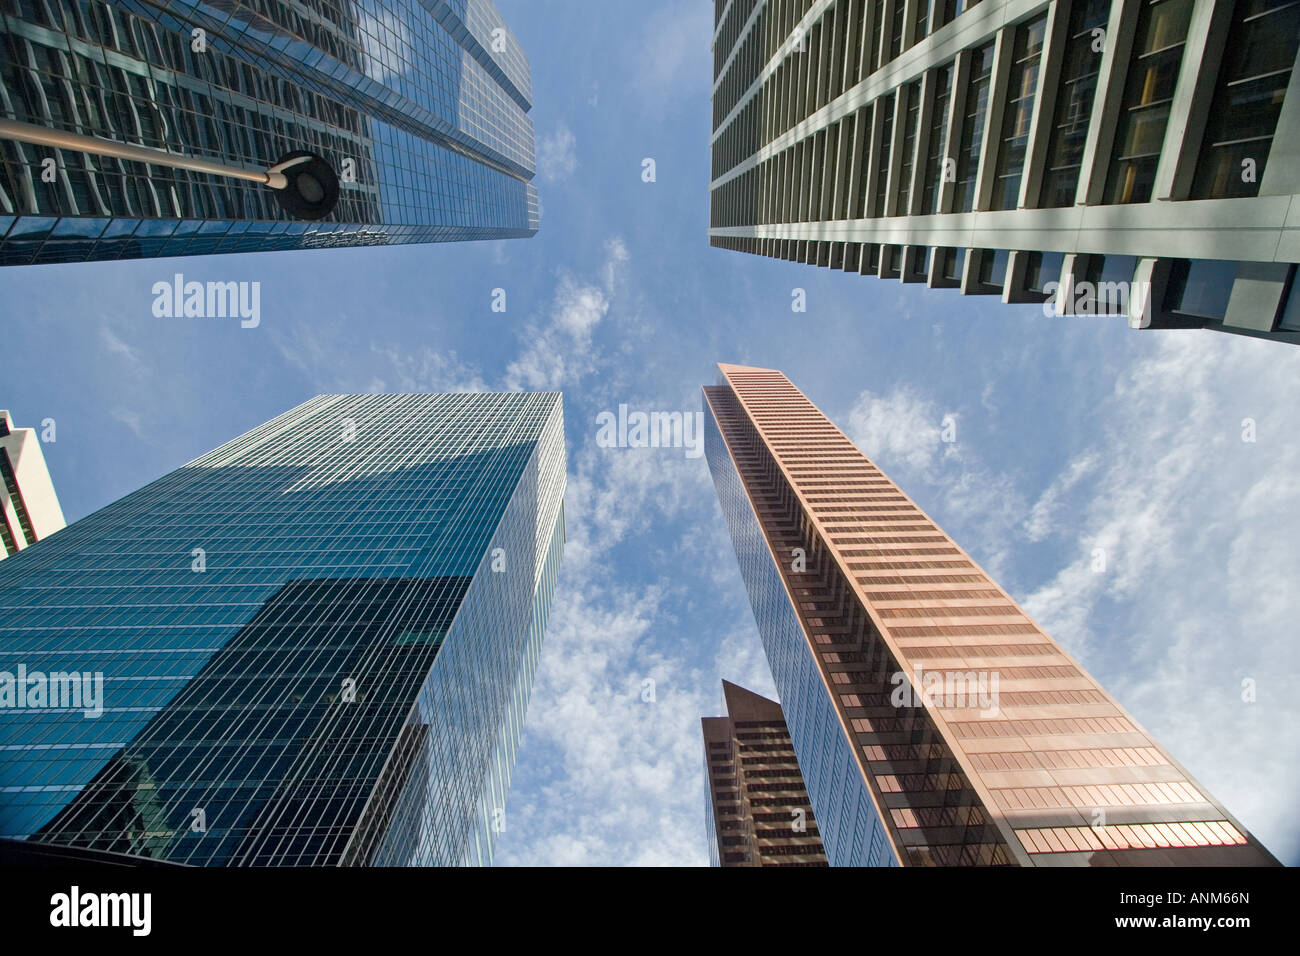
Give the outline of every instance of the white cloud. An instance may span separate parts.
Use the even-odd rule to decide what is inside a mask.
[[[1070,463],[1051,488],[1064,488],[1096,469],[1076,519],[1077,555],[1023,603],[1051,634],[1082,657],[1097,678],[1232,812],[1280,858],[1294,859],[1300,848],[1291,805],[1300,788],[1300,771],[1285,756],[1300,751],[1300,705],[1291,690],[1300,680],[1300,661],[1295,650],[1295,621],[1300,618],[1300,591],[1294,580],[1295,541],[1300,540],[1300,453],[1291,434],[1280,433],[1290,419],[1278,410],[1279,397],[1291,393],[1300,370],[1300,353],[1268,343],[1215,334],[1160,333],[1158,351],[1123,374],[1098,416],[1106,423],[1102,447]],[[1242,442],[1242,421],[1247,416],[1257,421],[1258,442]],[[1242,679],[1257,680],[1258,702],[1242,702]],[[1106,572],[1092,571],[1092,549],[1105,549]]]
[[[1033,507],[1028,518],[1025,522],[1025,532],[1030,541],[1041,541],[1054,531],[1053,520],[1060,508],[1062,498],[1084,479],[1094,473],[1099,463],[1099,456],[1094,452],[1087,452],[1073,460],[1067,467],[1043,493]]]
[[[146,432],[141,415],[137,412],[126,409],[119,408],[113,410],[111,414],[114,419],[125,425],[142,441],[149,441],[150,437]]]
[[[576,148],[576,138],[570,129],[561,121],[552,133],[541,137],[537,144],[537,169],[540,176],[545,182],[558,182],[566,179],[574,173],[578,167]]]
[[[322,393],[382,393],[460,391],[484,391],[489,389],[478,367],[462,361],[454,350],[439,350],[425,345],[414,349],[370,342],[367,348],[357,349],[343,322],[329,322],[298,323],[285,331],[277,329],[270,332],[273,343],[285,360],[302,372],[313,390]]]
[[[635,87],[643,94],[648,111],[663,112],[678,102],[697,96],[707,98],[711,75],[711,54],[709,42],[713,29],[711,5],[688,0],[677,0],[677,3],[658,5],[648,15],[648,23],[635,34],[635,61],[638,77]]]
[[[427,347],[409,351],[371,343],[371,356],[382,366],[379,375],[372,379],[367,392],[410,392],[485,391],[490,390],[476,366],[462,362],[454,350],[440,351]]]
[[[1288,689],[1300,682],[1300,657],[1294,648],[1300,593],[1294,582],[1294,550],[1300,531],[1300,449],[1285,430],[1293,419],[1279,402],[1300,375],[1300,352],[1223,334],[1162,332],[1150,354],[1119,374],[1112,392],[1090,411],[1100,436],[1077,450],[1034,501],[1023,493],[1024,478],[980,460],[981,443],[959,440],[960,454],[949,453],[940,440],[940,406],[920,390],[902,387],[887,395],[861,394],[849,417],[849,435],[914,497],[930,493],[935,518],[951,532],[960,526],[989,572],[1006,586],[1008,569],[1035,543],[1051,549],[1033,552],[1040,583],[1021,604],[1059,641],[1215,796],[1282,859],[1296,859],[1300,843],[1286,795],[1300,795],[1300,771],[1277,755],[1300,751],[1300,704]],[[1241,700],[1243,679],[1256,680],[1258,701],[1248,704]],[[1256,422],[1257,442],[1241,441],[1246,417]],[[1093,571],[1097,551],[1104,555],[1105,571]]]
[[[562,275],[548,315],[542,320],[534,319],[524,324],[521,338],[526,344],[524,351],[507,366],[505,387],[512,390],[548,390],[573,386],[596,368],[598,355],[592,339],[596,329],[609,310],[613,293],[623,266],[629,258],[623,241],[615,236],[606,243],[606,259],[601,271],[604,285],[582,282],[568,275]]]
[[[932,466],[944,445],[941,432],[945,417],[935,404],[923,398],[913,390],[905,386],[886,396],[877,396],[868,391],[862,392],[850,413],[846,434],[869,458],[893,464],[900,464],[919,471]]]
[[[141,364],[141,359],[138,351],[124,342],[108,326],[101,326],[100,331],[101,340],[104,346],[109,352],[118,356],[137,366]]]
[[[699,720],[707,704],[697,689],[699,677],[680,661],[650,649],[661,642],[647,640],[665,596],[658,588],[639,593],[623,589],[594,590],[567,570],[562,574],[529,709],[525,745],[548,750],[550,770],[539,789],[544,799],[526,803],[513,799],[508,805],[510,825],[520,839],[502,839],[500,862],[527,865],[660,865],[703,864],[702,824],[703,788]],[[644,700],[645,680],[653,680],[653,700]]]
[[[566,512],[568,531],[565,553],[566,565],[589,568],[632,534],[642,533],[659,523],[676,519],[688,508],[696,508],[712,490],[704,458],[688,459],[679,448],[599,448],[592,443],[587,443],[570,464]]]

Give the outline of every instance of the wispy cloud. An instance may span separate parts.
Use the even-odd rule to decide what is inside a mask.
[[[1025,532],[1030,541],[1041,541],[1056,530],[1053,523],[1061,506],[1061,500],[1085,478],[1093,474],[1097,469],[1100,459],[1097,453],[1090,451],[1072,460],[1067,467],[1043,493],[1033,506],[1025,523]]]
[[[284,331],[277,329],[270,332],[272,342],[283,359],[303,374],[315,392],[379,393],[388,392],[487,391],[489,387],[477,365],[462,361],[454,349],[441,350],[425,345],[414,348],[372,341],[358,350],[345,320],[332,322],[298,323]]]
[[[870,458],[899,463],[913,469],[922,470],[932,466],[940,454],[957,455],[955,443],[944,444],[942,431],[946,419],[951,419],[955,430],[955,416],[942,413],[937,405],[909,387],[904,386],[887,395],[876,395],[868,391],[862,392],[850,413],[846,432],[858,447]]]
[[[537,144],[537,168],[539,176],[546,182],[558,182],[569,178],[578,168],[576,137],[566,124],[559,122],[552,133],[541,136]]]
[[[525,347],[521,354],[507,365],[505,387],[512,390],[543,390],[575,385],[597,366],[598,352],[593,339],[596,328],[610,310],[610,300],[621,269],[629,257],[622,240],[616,237],[607,242],[601,285],[580,281],[567,274],[562,275],[551,306],[545,317],[528,321],[520,335]]]
[[[113,419],[125,425],[142,441],[149,441],[150,437],[147,433],[140,413],[128,409],[118,408],[113,410],[111,414]]]
[[[1222,336],[1171,334],[1162,335],[1157,353],[1123,373],[1099,414],[1105,423],[1102,447],[1069,465],[1051,488],[1064,490],[1077,481],[1087,496],[1075,502],[1075,556],[1025,601],[1026,609],[1088,664],[1102,681],[1206,786],[1280,857],[1294,860],[1300,849],[1289,803],[1275,796],[1300,792],[1300,770],[1276,755],[1300,751],[1300,704],[1291,690],[1300,680],[1300,663],[1294,650],[1295,621],[1300,618],[1300,590],[1294,586],[1294,543],[1300,539],[1300,452],[1291,436],[1279,433],[1278,396],[1290,393],[1300,371],[1300,354],[1265,343]],[[1242,680],[1256,681],[1257,701],[1243,702]],[[1257,441],[1242,441],[1247,418],[1255,422]],[[1100,548],[1104,571],[1093,555]]]
[[[710,72],[696,70],[702,54],[707,57],[713,26],[711,5],[686,0],[650,7],[648,22],[635,35],[635,58],[638,80],[635,86],[645,99],[646,108],[656,113],[668,112],[682,101],[696,96],[707,102],[710,80]]]
[[[138,351],[127,344],[107,326],[100,326],[100,340],[108,352],[119,357],[136,366],[141,365],[142,360]]]

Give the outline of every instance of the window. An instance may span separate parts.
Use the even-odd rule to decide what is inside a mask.
[[[899,164],[896,215],[910,215],[911,183],[919,119],[921,84],[918,79],[904,88],[907,103],[905,116],[902,149]]]
[[[1108,22],[1109,0],[1077,0],[1071,10],[1059,88],[1050,133],[1046,167],[1040,201],[1042,207],[1061,207],[1074,205],[1088,128],[1093,112],[1097,82],[1102,57],[1100,36],[1094,37],[1094,30],[1104,29]]]
[[[985,250],[980,259],[978,277],[981,284],[1000,288],[1004,287],[1008,254],[1008,250]]]
[[[1300,0],[1239,0],[1235,7],[1190,197],[1196,199],[1253,196],[1257,195],[1300,41]]]
[[[912,277],[923,280],[928,279],[931,253],[931,249],[928,247],[920,247],[913,256]]]
[[[886,245],[882,247],[882,270],[880,274],[882,278],[900,278],[899,262],[901,258],[902,246]],[[833,507],[826,510],[838,510]]]
[[[1050,282],[1059,282],[1063,265],[1064,255],[1058,252],[1032,252],[1027,254],[1027,263],[1025,271],[1023,289],[1028,292],[1045,292],[1045,286]]]
[[[1125,314],[1128,310],[1128,305],[1131,298],[1131,287],[1138,260],[1134,256],[1098,255],[1089,256],[1085,278],[1090,286],[1093,297],[1089,314],[1102,315]],[[1076,309],[1082,310],[1082,306],[1076,303]]]
[[[947,248],[942,251],[942,263],[943,276],[947,279],[954,281],[961,281],[966,255],[966,248]]]
[[[930,0],[919,0],[915,5],[915,19],[914,17],[915,28],[913,38],[913,44],[917,43],[924,39],[928,33],[928,22],[929,6]]]
[[[865,263],[867,274],[878,274],[880,261],[880,245],[872,243],[865,246],[863,263]]]
[[[891,93],[883,95],[882,131],[880,141],[880,161],[878,169],[873,214],[878,217],[886,215],[887,190],[893,132],[894,120],[895,94]]]
[[[984,125],[987,112],[989,89],[993,60],[994,44],[990,43],[972,53],[971,74],[969,86],[965,96],[964,119],[957,160],[957,176],[954,193],[953,211],[959,212],[972,211],[974,207],[976,181],[981,153]]]
[[[996,178],[992,202],[992,209],[1015,209],[1017,205],[1035,99],[1045,27],[1045,16],[1016,28],[1012,54],[1012,62],[997,162]]]
[[[928,140],[926,165],[924,170],[920,214],[935,214],[940,212],[941,187],[946,148],[946,138],[953,72],[953,65],[949,64],[934,72],[934,100]]]
[[[874,72],[881,64],[881,43],[883,28],[883,6],[877,4],[871,14],[872,24],[872,35],[869,59],[869,72]]]
[[[893,60],[901,53],[905,19],[906,5],[904,0],[894,0],[890,33],[889,54],[887,60]]]
[[[857,121],[858,134],[854,142],[861,145],[861,149],[856,206],[852,211],[850,218],[861,219],[867,216],[871,211],[868,207],[868,197],[870,192],[869,175],[869,156],[874,116],[874,106],[868,106],[858,112]]]
[[[1224,317],[1237,269],[1237,262],[1220,260],[1174,260],[1166,289],[1165,310],[1170,312],[1219,319]]]
[[[1126,82],[1105,193],[1106,202],[1119,204],[1150,201],[1168,119],[1171,101],[1179,72],[1194,0],[1151,0],[1140,12],[1133,57]]]

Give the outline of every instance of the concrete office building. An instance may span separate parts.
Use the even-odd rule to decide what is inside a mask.
[[[1119,314],[1134,328],[1206,328],[1300,344],[1300,292],[1292,293],[1300,242],[1300,81],[1292,68],[1300,45],[1300,6],[1284,0],[716,0],[710,239],[715,246],[1017,302],[1040,302],[1050,314]]]
[[[64,527],[66,523],[46,465],[39,437],[34,428],[15,428],[7,410],[0,409],[0,559],[7,557]]]

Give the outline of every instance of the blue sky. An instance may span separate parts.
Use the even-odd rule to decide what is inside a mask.
[[[1119,319],[1043,317],[1041,310],[713,249],[707,243],[712,5],[696,0],[649,4],[496,0],[532,63],[543,226],[531,240],[0,269],[5,332],[0,399],[21,426],[55,418],[58,438],[44,450],[67,517],[77,519],[318,392],[533,388],[564,390],[569,463],[568,544],[497,854],[498,864],[706,864],[699,717],[720,712],[720,679],[774,693],[704,460],[677,449],[598,448],[596,416],[606,410],[696,411],[717,360],[781,368],[1281,859],[1300,863],[1300,828],[1293,822],[1300,772],[1290,757],[1300,751],[1300,656],[1295,643],[1300,594],[1293,581],[1300,521],[1299,349],[1210,332],[1130,331]],[[188,279],[261,281],[262,324],[154,318],[151,287],[179,271]],[[791,312],[793,289],[806,289],[807,313]],[[491,311],[492,289],[506,289],[507,312]],[[656,160],[657,182],[641,181],[645,157]],[[1096,547],[1107,549],[1107,571],[1091,571]],[[1242,442],[1242,419],[1256,421],[1257,441]],[[943,418],[956,421],[956,442],[941,441]],[[1256,701],[1242,702],[1242,680],[1256,681]],[[641,700],[644,680],[655,680],[655,701]]]

